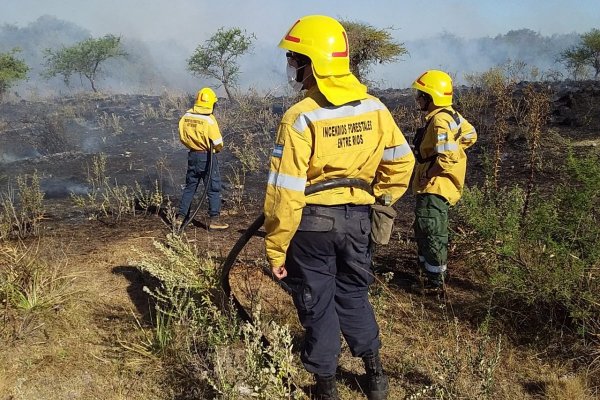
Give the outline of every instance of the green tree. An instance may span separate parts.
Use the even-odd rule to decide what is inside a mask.
[[[98,92],[95,83],[97,75],[101,72],[100,65],[105,61],[112,58],[126,56],[121,46],[121,38],[110,34],[100,38],[90,38],[77,43],[70,47],[64,47],[58,50],[45,49],[45,64],[47,69],[43,75],[47,78],[53,77],[59,75],[63,77],[65,84],[69,84],[70,77],[74,74],[87,78],[93,91]]]
[[[226,92],[229,99],[234,100],[232,93],[232,89],[236,87],[240,72],[239,65],[236,63],[238,58],[250,50],[252,43],[255,38],[255,34],[248,34],[244,31],[238,28],[225,29],[223,26],[210,38],[205,41],[204,45],[199,45],[191,57],[188,61],[188,69],[192,74],[216,79],[220,82]]]
[[[18,81],[26,78],[29,67],[25,62],[15,57],[15,54],[21,50],[16,48],[7,53],[0,53],[0,101],[1,101],[5,93]]]
[[[378,29],[370,25],[364,23],[342,20],[341,23],[347,32],[350,51],[350,66],[351,70],[359,80],[366,77],[370,71],[371,66],[375,63],[389,63],[397,61],[400,56],[409,53],[402,43],[394,41],[389,29]]]
[[[575,78],[581,76],[586,67],[591,66],[595,72],[594,78],[597,79],[600,74],[600,29],[592,29],[592,30],[581,35],[579,44],[566,50],[561,53],[560,59],[573,74]]]

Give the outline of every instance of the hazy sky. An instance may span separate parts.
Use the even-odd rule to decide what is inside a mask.
[[[600,0],[465,0],[461,1],[435,0],[409,2],[398,0],[327,1],[307,0],[296,1],[274,0],[220,0],[216,1],[184,0],[0,0],[0,24],[7,23],[23,27],[43,15],[50,15],[76,24],[88,30],[95,36],[110,33],[127,37],[135,37],[149,42],[176,40],[182,48],[192,51],[220,27],[239,27],[256,35],[256,45],[266,69],[283,69],[284,58],[276,47],[283,34],[299,16],[313,14],[323,14],[338,18],[367,23],[378,28],[394,28],[392,35],[400,42],[432,37],[445,31],[463,38],[503,35],[512,29],[528,28],[543,35],[558,33],[586,32],[593,28],[600,28]]]
[[[143,39],[175,38],[181,41],[190,42],[192,47],[222,26],[238,26],[255,33],[260,41],[271,42],[276,45],[282,34],[299,16],[311,14],[323,14],[341,18],[362,21],[378,27],[396,27],[396,37],[402,41],[415,39],[445,31],[464,37],[492,36],[505,33],[511,29],[528,28],[545,35],[556,33],[582,32],[598,26],[600,22],[600,0],[594,0],[465,0],[461,1],[435,0],[411,2],[396,0],[344,1],[307,0],[297,1],[273,0],[220,1],[166,0],[0,0],[0,23],[26,24],[45,14],[76,23],[88,29],[95,35],[110,33],[137,36]]]

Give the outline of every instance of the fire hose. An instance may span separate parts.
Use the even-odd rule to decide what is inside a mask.
[[[191,206],[179,229],[177,234],[181,234],[189,223],[193,220],[199,211],[202,204],[207,195],[209,187],[210,187],[213,168],[213,164],[212,160],[214,156],[213,153],[213,144],[211,140],[207,157],[207,177],[204,181],[205,183],[203,192],[194,211],[190,213]]]

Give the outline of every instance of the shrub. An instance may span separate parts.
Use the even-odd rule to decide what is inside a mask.
[[[165,198],[157,179],[152,190],[145,189],[136,181],[133,187],[118,184],[116,180],[112,183],[106,173],[107,156],[103,153],[93,156],[91,166],[88,165],[87,182],[90,187],[89,193],[82,195],[71,193],[71,199],[75,205],[93,218],[107,217],[114,222],[119,222],[124,215],[135,215],[139,208],[145,213],[158,212],[162,206]]]
[[[55,267],[50,267],[43,262],[38,247],[27,246],[22,243],[4,244],[0,247],[0,303],[3,309],[3,317],[0,321],[0,334],[7,332],[9,337],[19,337],[45,325],[38,320],[43,319],[44,314],[50,311],[54,313],[71,300],[77,291],[72,286],[77,276],[71,275],[64,275]]]
[[[173,324],[189,326],[189,334],[193,336],[194,340],[204,343],[204,349],[209,344],[213,345],[227,343],[239,336],[238,322],[230,316],[222,312],[219,308],[222,304],[218,301],[220,294],[218,271],[212,258],[208,256],[200,257],[197,249],[183,238],[177,235],[169,234],[165,243],[155,241],[154,245],[160,254],[154,255],[139,253],[141,260],[137,264],[137,268],[147,273],[159,281],[160,285],[156,289],[145,288],[146,292],[157,302],[156,311],[169,316]]]
[[[101,128],[105,131],[110,133],[114,136],[120,135],[125,131],[122,125],[122,121],[124,118],[114,113],[103,112],[98,118],[98,123]]]
[[[543,323],[570,322],[578,332],[587,338],[599,334],[597,318],[600,312],[600,288],[598,267],[600,260],[600,230],[598,208],[600,201],[600,157],[577,158],[571,153],[566,159],[565,170],[571,181],[559,184],[547,195],[536,193],[531,197],[528,214],[522,213],[526,196],[524,190],[518,187],[507,188],[496,191],[485,192],[477,188],[466,190],[459,206],[459,218],[470,228],[481,245],[475,266],[487,283],[490,294],[513,310],[526,306],[530,313],[523,313]]]
[[[0,239],[7,238],[12,236],[22,238],[31,235],[38,235],[45,210],[43,202],[44,194],[40,187],[40,178],[36,171],[32,176],[21,175],[16,178],[16,190],[9,184],[7,192],[0,193],[0,233]]]
[[[296,369],[293,363],[291,335],[287,326],[281,326],[273,322],[265,323],[261,317],[259,304],[253,314],[254,324],[243,324],[222,305],[219,272],[211,255],[199,254],[198,249],[183,237],[169,233],[164,243],[158,242],[153,243],[158,251],[156,255],[138,253],[141,258],[136,267],[160,281],[156,289],[144,288],[156,302],[154,334],[146,334],[142,345],[126,345],[141,354],[140,347],[148,354],[159,354],[168,359],[178,371],[196,371],[186,381],[190,392],[197,393],[205,388],[197,387],[203,383],[220,398],[227,399],[257,398],[262,399],[291,399],[293,387],[292,379]],[[265,346],[263,340],[263,334],[269,338],[270,344]],[[240,348],[242,338],[244,346]]]

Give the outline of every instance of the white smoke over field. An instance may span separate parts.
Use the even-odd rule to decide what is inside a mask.
[[[469,39],[461,38],[449,33],[440,34],[434,37],[405,42],[409,55],[405,57],[403,62],[376,68],[377,73],[385,83],[383,87],[406,88],[421,73],[428,69],[440,69],[448,72],[460,83],[464,83],[464,75],[485,71],[491,68],[511,63],[520,63],[524,65],[524,73],[529,80],[546,79],[550,76],[568,78],[568,73],[562,64],[557,61],[561,52],[579,42],[579,35],[575,33],[545,36],[528,29],[512,30],[500,36]]]
[[[521,61],[542,72],[553,71],[566,76],[566,71],[556,60],[561,51],[577,43],[579,35],[575,33],[546,36],[528,29],[519,29],[500,34],[494,37],[462,38],[450,33],[443,33],[430,37],[410,40],[403,42],[409,53],[401,61],[391,64],[374,66],[368,78],[372,86],[382,88],[405,88],[424,70],[434,68],[446,70],[460,82],[465,73],[481,72],[509,61]],[[98,78],[97,87],[104,92],[154,94],[171,90],[192,93],[204,85],[218,86],[217,82],[193,76],[187,70],[187,60],[206,38],[187,38],[183,40],[175,40],[171,38],[143,40],[136,37],[122,36],[122,43],[128,57],[110,60],[102,65],[103,72]],[[43,16],[25,26],[5,25],[0,27],[0,53],[17,47],[23,50],[19,54],[31,68],[29,79],[12,90],[20,97],[69,94],[90,89],[88,81],[73,77],[68,87],[59,77],[47,80],[40,75],[44,69],[43,51],[48,48],[55,49],[71,45],[92,36],[86,28],[51,16]],[[257,36],[252,52],[240,58],[240,90],[251,88],[267,92],[281,93],[286,90],[285,69],[285,59],[282,50],[277,48],[278,38]],[[215,32],[207,32],[207,38]]]

